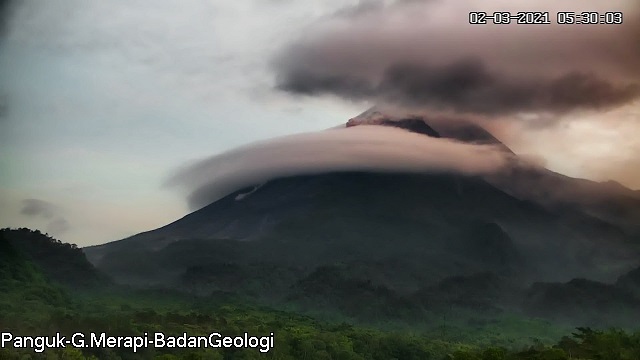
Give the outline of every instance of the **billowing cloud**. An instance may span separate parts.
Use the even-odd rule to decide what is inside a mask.
[[[271,179],[286,176],[344,171],[432,172],[452,172],[470,175],[480,175],[495,172],[506,164],[511,155],[497,147],[462,143],[449,139],[429,137],[399,129],[379,126],[360,126],[352,128],[332,129],[326,131],[293,135],[256,143],[223,153],[197,162],[177,171],[168,181],[168,185],[184,187],[189,194],[188,200],[191,208],[200,208],[231,192],[250,185],[256,185]]]
[[[563,2],[561,7],[556,1],[516,2],[499,1],[483,2],[442,0],[438,1],[402,1],[384,5],[380,2],[364,3],[337,13],[312,27],[305,35],[285,49],[274,61],[278,88],[293,93],[307,95],[331,94],[350,99],[468,113],[495,115],[525,113],[562,114],[576,110],[603,110],[627,104],[640,98],[640,22],[638,2],[633,0],[617,0],[604,3],[594,0]],[[525,25],[513,23],[508,25],[469,25],[469,11],[508,11],[514,13],[524,10],[549,11],[551,25]],[[623,12],[623,23],[616,25],[556,25],[557,11],[598,11],[603,14],[608,11]]]
[[[8,107],[8,103],[7,96],[0,95],[0,121],[5,120],[9,111]]]
[[[48,219],[52,218],[56,213],[56,206],[49,202],[43,200],[37,199],[23,199],[23,206],[20,212],[24,215],[31,216],[39,216]]]
[[[48,224],[47,228],[47,232],[49,233],[58,235],[67,232],[71,227],[69,223],[66,219],[62,218],[56,218]]]
[[[52,203],[44,200],[30,198],[22,200],[22,208],[20,212],[23,215],[34,218],[38,218],[47,220],[46,231],[51,234],[60,235],[68,231],[71,227],[69,223],[62,215],[62,211],[59,207]]]
[[[489,73],[481,60],[470,59],[438,67],[416,64],[394,64],[385,70],[379,83],[375,84],[366,80],[347,76],[321,76],[304,72],[292,73],[281,86],[283,89],[304,94],[328,92],[354,99],[375,98],[417,106],[425,105],[440,108],[452,108],[458,111],[476,113],[501,113],[545,111],[564,112],[579,108],[598,109],[625,104],[640,96],[640,84],[615,85],[593,74],[572,72],[557,78],[543,80],[534,78],[512,79],[504,78],[497,73]]]
[[[15,1],[13,0],[0,0],[0,36],[2,36],[8,31],[9,23],[13,9]]]

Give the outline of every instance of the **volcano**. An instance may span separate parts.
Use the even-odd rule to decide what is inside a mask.
[[[610,283],[640,265],[640,198],[636,192],[620,186],[567,177],[542,168],[524,167],[514,154],[514,162],[498,173],[487,176],[473,176],[450,173],[384,173],[369,171],[344,171],[307,175],[288,175],[240,189],[168,225],[121,240],[83,249],[91,262],[119,282],[140,286],[164,286],[201,293],[216,291],[235,292],[277,302],[305,298],[310,288],[318,297],[332,297],[317,289],[371,289],[367,296],[396,297],[415,300],[461,278],[473,280],[460,282],[472,283],[474,279],[499,279],[501,289],[547,283],[564,283],[579,278]],[[432,137],[454,139],[461,142],[494,145],[511,154],[511,150],[479,125],[461,122],[431,122],[423,117],[394,118],[372,110],[348,121],[344,126],[389,126]]]

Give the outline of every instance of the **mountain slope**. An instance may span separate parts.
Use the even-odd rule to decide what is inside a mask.
[[[349,171],[278,178],[234,192],[168,225],[118,241],[84,249],[88,259],[119,282],[143,286],[162,285],[200,294],[219,292],[242,294],[277,304],[293,302],[300,308],[312,311],[332,307],[357,318],[390,314],[411,318],[426,311],[439,311],[455,305],[479,312],[523,311],[534,315],[562,319],[555,314],[571,307],[593,313],[604,302],[612,312],[621,304],[627,307],[611,319],[626,321],[624,310],[637,319],[640,300],[624,287],[635,287],[634,273],[629,271],[640,266],[640,239],[635,231],[636,192],[615,185],[571,178],[523,163],[511,152],[512,161],[503,172],[485,178],[444,173],[382,173]],[[462,122],[429,124],[422,118],[393,119],[376,112],[348,121],[347,126],[391,126],[433,137],[447,137],[470,143],[490,144],[510,153],[508,147],[477,125]],[[603,290],[597,302],[580,302],[571,296],[589,296]],[[402,304],[406,311],[386,310],[392,304]],[[580,320],[578,309],[567,316]],[[622,285],[611,285],[619,276],[629,273],[619,281]],[[607,319],[606,315],[586,319],[592,321]],[[359,308],[361,302],[369,302],[371,307]],[[543,311],[548,305],[553,311]]]
[[[348,121],[347,126],[370,125],[392,126],[431,136],[456,139],[462,142],[495,146],[504,151],[513,155],[509,164],[498,173],[487,175],[484,179],[496,187],[519,199],[529,201],[542,207],[557,217],[569,227],[581,230],[603,240],[600,245],[606,247],[628,241],[640,246],[640,193],[629,189],[614,181],[610,181],[601,183],[589,180],[569,177],[522,161],[503,143],[479,125],[460,119],[432,119],[416,116],[400,118],[378,111],[375,107]],[[430,131],[422,131],[423,127],[415,122],[423,122]],[[622,246],[621,251],[625,251],[626,246]]]
[[[566,176],[541,167],[519,162],[517,158],[504,171],[487,177],[489,182],[500,189],[520,199],[527,200],[542,206],[556,215],[579,221],[581,226],[590,226],[597,231],[603,231],[604,227],[609,227],[609,232],[622,231],[640,244],[640,190],[636,191],[629,189],[614,181],[598,182]],[[460,119],[425,118],[420,116],[399,117],[385,113],[374,107],[347,122],[347,126],[370,125],[392,126],[434,137],[452,138],[467,143],[494,145],[507,152],[513,154],[507,146],[479,125]]]
[[[371,173],[333,173],[322,175],[291,177],[270,181],[240,200],[235,200],[244,190],[234,193],[167,226],[120,241],[84,249],[88,257],[97,266],[122,281],[136,273],[137,281],[162,282],[169,275],[177,277],[190,267],[224,261],[246,263],[266,263],[310,269],[336,263],[394,263],[387,268],[372,265],[381,284],[400,289],[413,289],[449,276],[488,271],[512,275],[531,280],[565,281],[577,276],[609,281],[636,265],[638,257],[634,248],[621,242],[602,249],[600,238],[567,226],[541,207],[515,198],[497,189],[481,179],[454,175],[381,174]],[[168,261],[178,245],[197,240],[201,243],[182,253],[180,260]],[[225,254],[221,256],[203,256],[207,252]],[[206,239],[215,245],[205,247]]]

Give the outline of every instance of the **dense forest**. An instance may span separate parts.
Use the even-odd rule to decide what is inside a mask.
[[[75,332],[107,332],[114,335],[138,335],[148,332],[203,335],[214,331],[232,335],[247,332],[254,334],[275,333],[275,345],[266,355],[255,349],[142,349],[134,354],[131,349],[77,349],[70,347],[37,353],[30,349],[14,349],[10,347],[0,349],[0,359],[259,359],[443,359],[458,360],[531,359],[565,359],[640,359],[640,332],[611,329],[580,328],[569,330],[536,320],[506,319],[492,323],[493,328],[470,323],[462,324],[440,318],[439,331],[421,331],[413,329],[372,327],[310,316],[256,304],[232,294],[219,292],[205,296],[160,289],[136,290],[114,284],[90,265],[79,248],[65,244],[37,231],[3,229],[0,234],[0,322],[3,332],[26,335],[71,334]],[[536,325],[550,336],[520,338],[524,327],[533,332]],[[308,282],[300,285],[310,292],[319,291],[312,277]]]

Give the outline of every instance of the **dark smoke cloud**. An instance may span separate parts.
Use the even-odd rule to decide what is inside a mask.
[[[0,0],[0,37],[3,37],[8,31],[9,27],[9,23],[13,12],[13,8],[15,7],[15,0]]]
[[[43,200],[35,199],[24,199],[22,202],[23,206],[20,212],[21,214],[30,216],[34,217],[39,216],[48,219],[52,218],[56,212],[56,206],[49,202]]]
[[[58,235],[67,232],[71,227],[69,223],[66,219],[62,218],[58,218],[48,223],[50,224],[47,225],[47,230],[45,230],[49,233]]]
[[[59,235],[68,231],[71,227],[68,221],[60,215],[61,210],[55,205],[46,201],[38,199],[26,199],[22,200],[23,206],[20,213],[27,216],[37,218],[43,218],[48,220],[46,227],[48,233]]]
[[[308,95],[332,94],[349,99],[478,114],[551,113],[564,113],[576,110],[602,110],[623,105],[640,98],[640,19],[635,1],[615,1],[610,10],[624,10],[624,25],[565,26],[555,25],[468,25],[467,14],[478,7],[467,6],[472,2],[458,1],[398,2],[385,6],[378,2],[365,3],[346,9],[313,28],[315,34],[307,35],[283,51],[275,61],[278,88],[292,93]],[[554,22],[552,2],[544,1],[537,7],[550,10]],[[598,4],[592,0],[579,3],[584,8]],[[518,11],[520,4],[506,10]]]
[[[579,108],[592,109],[602,109],[627,103],[640,96],[640,84],[615,85],[592,74],[573,72],[550,80],[530,79],[510,79],[489,72],[481,60],[465,60],[439,67],[416,64],[395,64],[386,69],[379,84],[375,84],[365,79],[347,76],[321,75],[304,72],[290,73],[278,88],[288,91],[308,95],[331,93],[355,100],[378,98],[397,103],[415,106],[428,106],[439,109],[452,109],[465,112],[494,114],[502,113],[546,111],[564,112]]]
[[[0,122],[1,124],[2,120],[6,118],[9,112],[9,108],[8,103],[7,96],[0,95]]]

